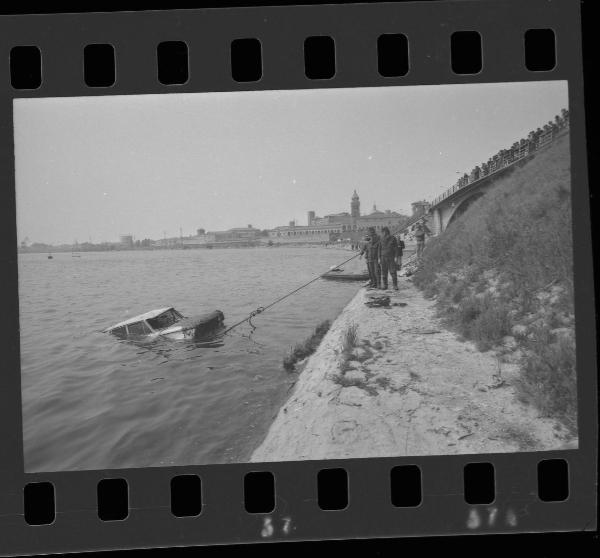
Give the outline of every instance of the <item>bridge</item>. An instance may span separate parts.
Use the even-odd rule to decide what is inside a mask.
[[[450,188],[440,196],[431,202],[429,210],[429,227],[433,235],[441,234],[452,222],[466,211],[471,204],[482,196],[495,185],[498,179],[505,177],[517,168],[522,166],[536,154],[532,153],[527,156],[517,160],[496,170],[492,173],[461,186],[457,184]]]
[[[433,235],[441,234],[456,219],[466,211],[471,204],[482,196],[496,184],[499,179],[503,178],[525,164],[539,152],[546,149],[557,139],[568,133],[569,129],[569,112],[564,108],[559,115],[555,116],[554,121],[550,121],[542,128],[530,132],[527,139],[523,138],[507,149],[503,149],[480,166],[476,166],[469,174],[465,173],[456,183],[430,202],[425,203],[425,210],[412,216],[409,220],[392,232],[396,234],[403,234],[406,238],[418,223],[426,224]]]

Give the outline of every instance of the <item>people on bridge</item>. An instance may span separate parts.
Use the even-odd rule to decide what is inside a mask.
[[[369,276],[369,288],[378,288],[380,283],[379,249],[379,245],[380,239],[376,232],[374,227],[369,227],[367,236],[365,238],[366,242],[360,253],[360,257],[365,255]]]
[[[398,290],[397,268],[398,260],[398,243],[396,238],[392,236],[388,227],[382,227],[382,236],[379,242],[379,259],[381,267],[381,289],[388,290],[388,274],[392,277],[393,290]]]

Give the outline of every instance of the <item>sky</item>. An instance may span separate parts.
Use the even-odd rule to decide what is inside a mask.
[[[410,215],[412,201],[434,198],[466,172],[548,121],[568,105],[567,81],[538,81],[514,83],[179,94],[18,99],[14,101],[15,158],[18,241],[58,243],[117,241],[122,234],[131,234],[137,239],[195,234],[196,229],[219,230],[250,225],[263,229],[287,224],[292,220],[305,225],[307,211],[314,210],[318,216],[350,210],[350,199],[355,188],[361,200],[361,213],[389,209]]]

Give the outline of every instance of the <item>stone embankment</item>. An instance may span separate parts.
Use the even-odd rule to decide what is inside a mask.
[[[352,458],[530,451],[575,447],[577,443],[558,422],[540,416],[533,408],[518,401],[512,383],[519,372],[518,364],[502,362],[494,351],[481,352],[470,342],[463,341],[442,326],[436,314],[433,302],[424,298],[409,278],[401,277],[399,291],[373,291],[361,289],[336,320],[315,353],[307,360],[290,397],[277,414],[263,442],[252,454],[251,462],[317,459]],[[370,307],[365,304],[373,295],[390,297],[390,307]],[[352,332],[356,332],[354,348],[347,346],[353,337]]]

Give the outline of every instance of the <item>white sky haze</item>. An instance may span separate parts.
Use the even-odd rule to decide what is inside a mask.
[[[411,201],[431,199],[453,184],[460,175],[554,117],[563,108],[569,108],[566,81],[515,83],[247,92],[24,99],[14,100],[15,155],[18,241],[53,243],[117,241],[120,234],[133,234],[137,239],[179,235],[180,226],[186,236],[198,229],[219,230],[251,224],[260,228],[271,228],[294,219],[306,225],[306,211],[313,210],[319,215],[348,211],[354,188],[359,192],[362,213],[370,213],[375,202],[380,210],[390,209],[409,214]]]

